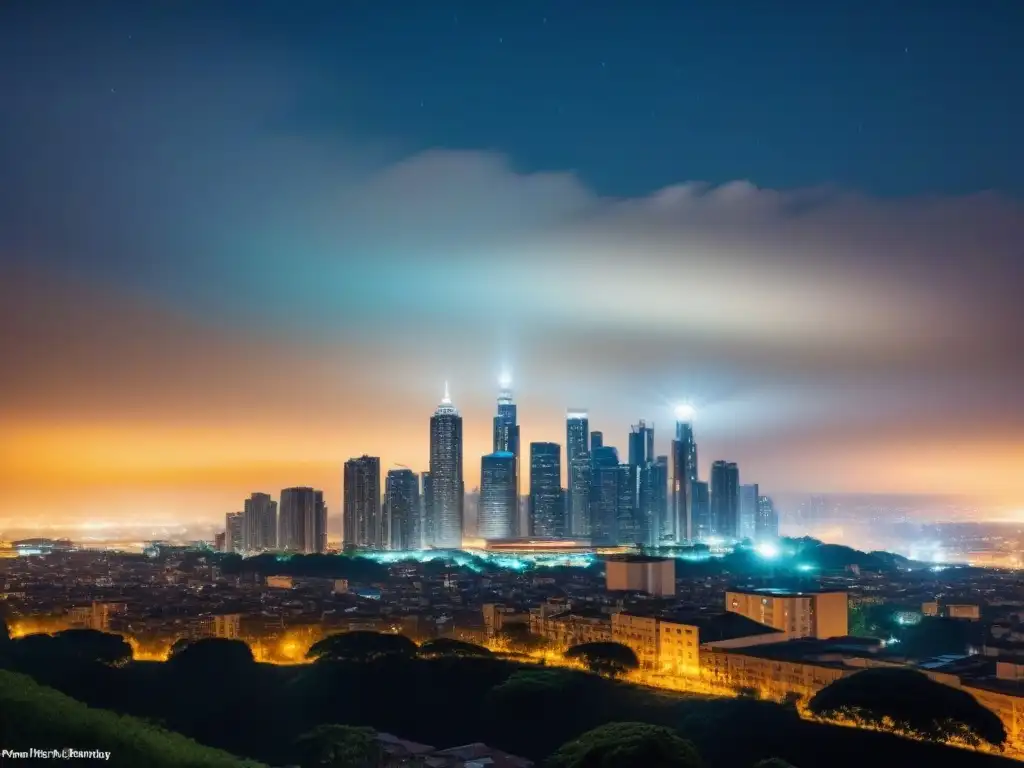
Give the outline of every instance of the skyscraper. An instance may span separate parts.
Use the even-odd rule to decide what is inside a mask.
[[[244,551],[244,524],[245,516],[244,512],[236,512],[226,514],[225,537],[225,546],[224,551],[231,553],[240,553]]]
[[[576,537],[587,538],[591,536],[591,518],[590,507],[593,472],[591,454],[587,451],[582,451],[575,454],[568,469],[568,499],[569,531],[572,536]]]
[[[724,461],[714,461],[711,470],[711,504],[713,535],[729,540],[737,539],[739,530],[739,472],[736,464]]]
[[[381,510],[381,478],[379,457],[363,456],[348,460],[344,466],[343,499],[343,546],[378,550],[383,548],[383,530]]]
[[[641,522],[642,537],[639,542],[646,546],[656,546],[661,540],[662,532],[667,524],[666,515],[668,483],[668,458],[660,455],[656,460],[647,462],[644,466],[639,468],[640,475],[639,484],[639,514]]]
[[[481,466],[481,480],[478,519],[478,535],[485,540],[498,540],[513,537],[515,530],[513,522],[518,513],[515,489],[515,455],[508,451],[499,451],[482,457]]]
[[[308,487],[295,487],[281,490],[278,544],[278,549],[286,552],[307,554],[318,552],[318,533],[322,524],[318,520],[318,513],[325,512],[322,493]]]
[[[619,540],[618,527],[618,519],[620,476],[618,454],[616,448],[601,446],[592,452],[592,470],[590,492],[590,531],[592,543],[597,546],[616,546]]]
[[[594,431],[590,433],[591,452],[592,454],[604,446],[603,439],[603,433],[599,431]]]
[[[739,492],[739,521],[737,538],[741,540],[755,538],[759,499],[759,488],[757,484],[740,485]]]
[[[517,421],[517,407],[513,401],[510,386],[511,382],[507,376],[503,376],[497,404],[497,412],[493,421],[493,431],[492,452],[497,453],[510,452],[514,457],[514,480],[515,506],[512,518],[512,528],[509,535],[514,536],[520,535],[521,523],[519,511],[521,464],[519,429]]]
[[[673,531],[677,544],[695,539],[692,521],[692,513],[691,484],[697,480],[697,451],[691,419],[693,413],[687,408],[680,408],[677,414],[680,420],[676,421],[675,438],[672,443],[672,507]]]
[[[420,549],[420,497],[418,476],[408,468],[388,470],[385,485],[386,526],[389,536],[385,543],[386,548],[397,551]]]
[[[464,481],[463,476],[463,429],[462,418],[450,399],[446,383],[444,397],[430,420],[430,464],[431,492],[430,509],[433,526],[433,539],[427,544],[439,548],[456,549],[461,547],[463,532]]]
[[[420,540],[417,548],[421,549],[431,545],[435,538],[433,506],[433,500],[432,479],[429,471],[423,471],[421,475],[422,486],[420,497],[421,511]]]
[[[541,442],[532,442],[530,446],[530,484],[529,507],[530,530],[526,533],[531,536],[550,537],[560,537],[566,534],[565,508],[563,504],[561,486],[561,448],[557,443]]]
[[[654,461],[654,425],[647,426],[644,420],[640,420],[637,425],[632,425],[629,437],[628,454],[629,459],[628,463],[637,467],[641,467],[649,461]]]
[[[328,511],[322,491],[318,490],[315,493],[314,532],[314,547],[313,552],[319,554],[327,553],[327,533]]]
[[[691,482],[691,499],[693,538],[698,541],[705,541],[713,535],[713,525],[711,513],[710,490],[708,482],[698,481]]]
[[[246,552],[256,552],[271,551],[277,549],[278,509],[277,502],[273,501],[268,493],[252,493],[244,503],[243,548]]]
[[[779,525],[778,516],[771,498],[767,496],[760,496],[758,500],[758,514],[755,527],[755,540],[761,540],[778,538],[779,534]]]
[[[577,457],[586,456],[586,467],[589,467],[589,424],[587,411],[580,409],[567,411],[566,420],[566,468],[567,480],[566,511],[568,534],[575,536],[589,536],[589,527],[585,523],[587,516],[586,510],[577,506],[588,504],[589,492],[589,482],[585,488],[580,487],[574,493],[574,468],[577,464]],[[578,473],[581,483],[583,478],[582,462]]]
[[[640,467],[629,463],[618,465],[618,485],[616,511],[616,544],[623,545],[647,544],[648,531],[642,510],[639,505],[640,497]]]

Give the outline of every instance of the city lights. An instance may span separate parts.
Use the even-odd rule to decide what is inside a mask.
[[[781,554],[781,550],[777,544],[770,542],[762,542],[755,547],[755,552],[762,558],[770,560],[778,558]]]

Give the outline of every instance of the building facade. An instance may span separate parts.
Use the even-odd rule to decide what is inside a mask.
[[[688,421],[677,421],[675,427],[675,437],[672,443],[672,477],[671,481],[672,531],[676,543],[683,543],[696,540],[692,522],[692,510],[691,485],[698,479],[697,450],[692,423]]]
[[[739,517],[737,538],[741,540],[749,539],[754,540],[756,533],[757,522],[759,507],[759,488],[757,484],[746,484],[739,487]]]
[[[507,386],[503,386],[499,394],[496,414],[493,421],[493,432],[492,449],[493,453],[511,453],[514,457],[514,483],[515,505],[511,526],[510,536],[517,536],[527,534],[526,527],[520,519],[519,510],[521,467],[520,430],[517,420],[517,407],[513,400],[511,389]]]
[[[326,509],[321,492],[309,487],[296,487],[281,490],[278,544],[279,549],[286,552],[305,554],[323,552],[325,533],[325,522],[320,519],[321,514],[326,518]]]
[[[806,638],[827,639],[847,636],[849,632],[848,619],[848,594],[844,591],[794,591],[767,588],[748,590],[732,590],[725,592],[725,611],[738,614],[765,626],[773,628],[783,633],[789,638]]]
[[[406,551],[419,549],[421,545],[421,527],[420,523],[421,505],[419,486],[419,477],[411,470],[406,468],[388,470],[385,482],[386,527],[388,535],[386,542],[386,548],[396,551]]]
[[[716,461],[712,464],[710,480],[712,535],[728,540],[735,540],[739,535],[740,489],[738,466],[733,462]]]
[[[462,417],[452,403],[446,385],[445,395],[430,420],[430,506],[432,539],[426,544],[437,548],[456,549],[462,546],[464,520],[463,427]]]
[[[343,493],[343,546],[364,549],[379,550],[383,548],[384,531],[381,510],[381,474],[379,457],[363,455],[349,460],[344,464]]]
[[[478,514],[477,535],[486,540],[499,540],[513,538],[516,530],[515,521],[518,515],[517,508],[515,454],[508,451],[499,451],[481,457],[481,481]]]
[[[272,551],[277,548],[278,518],[278,507],[277,502],[273,501],[269,494],[261,493],[254,493],[244,502],[243,541],[242,545],[245,552],[257,552]]]
[[[529,526],[528,535],[543,537],[562,537],[568,534],[561,485],[561,448],[557,443],[541,442],[530,443],[530,461]]]

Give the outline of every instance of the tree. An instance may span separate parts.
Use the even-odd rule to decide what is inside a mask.
[[[227,675],[236,674],[254,664],[255,660],[251,650],[245,642],[237,639],[215,638],[206,638],[182,644],[176,641],[167,662],[180,670],[184,670],[191,674],[208,675]]]
[[[307,653],[307,657],[317,660],[340,660],[365,662],[384,657],[397,657],[412,658],[416,656],[417,647],[413,641],[403,635],[369,631],[354,631],[329,636],[314,644]]]
[[[13,649],[16,655],[28,660],[39,660],[95,662],[110,665],[120,665],[132,659],[132,648],[122,636],[89,629],[72,629],[59,632],[53,635],[39,634],[28,635],[13,641]]]
[[[826,716],[846,715],[877,725],[884,725],[890,721],[898,728],[923,737],[937,740],[955,736],[974,742],[981,740],[1000,746],[1006,739],[1006,731],[999,717],[981,704],[967,692],[934,681],[918,671],[904,668],[876,668],[862,671],[840,679],[818,692],[811,700],[809,706],[813,713]]]
[[[383,749],[372,728],[332,724],[325,724],[317,727],[300,737],[296,742],[296,750],[298,754],[301,768],[375,768],[380,765],[383,758]]]
[[[544,639],[530,632],[528,625],[521,623],[513,623],[506,626],[500,631],[499,636],[507,645],[511,652],[527,654],[538,651],[544,648],[546,644]]]
[[[559,748],[547,761],[546,768],[632,768],[637,765],[646,768],[700,768],[702,762],[692,743],[682,738],[673,730],[667,727],[635,722],[618,722],[604,725],[589,731]]]
[[[493,653],[487,648],[476,644],[455,639],[442,637],[426,641],[419,648],[419,655],[425,657],[449,656],[466,657],[492,657]]]
[[[592,672],[614,676],[639,667],[639,662],[634,650],[620,643],[612,642],[592,642],[574,646],[568,649],[563,655],[568,659],[579,660]]]

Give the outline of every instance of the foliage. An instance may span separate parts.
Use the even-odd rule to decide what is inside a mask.
[[[589,669],[593,672],[615,676],[639,667],[639,662],[635,653],[631,648],[620,643],[612,642],[592,642],[573,646],[566,651],[564,656],[569,659],[579,660]]]
[[[331,724],[319,726],[298,738],[296,745],[301,768],[376,768],[380,763],[383,756],[383,751],[373,728]]]
[[[437,656],[452,656],[465,657],[469,656],[490,657],[494,654],[487,648],[476,644],[455,639],[442,637],[426,641],[419,646],[419,655],[424,657]]]
[[[903,668],[877,668],[862,671],[835,681],[813,697],[809,705],[813,713],[826,716],[850,714],[881,726],[890,720],[897,728],[937,740],[957,736],[970,740],[978,738],[999,746],[1006,741],[1006,731],[999,718],[967,692],[932,680],[920,672]]]
[[[205,638],[184,643],[176,642],[172,647],[168,662],[178,669],[201,674],[213,674],[236,673],[256,662],[248,644],[241,640],[221,638]]]
[[[246,573],[257,573],[263,575],[288,575],[302,577],[314,577],[336,579],[347,579],[366,583],[386,581],[389,573],[388,567],[369,558],[347,555],[327,555],[323,554],[293,555],[282,557],[269,553],[243,558],[235,554],[217,555],[211,554],[207,556],[217,558],[222,572],[227,575],[236,575]]]
[[[703,764],[692,743],[682,738],[674,730],[661,726],[635,722],[617,722],[604,725],[587,732],[562,746],[546,762],[547,768],[631,768],[638,765],[647,768],[698,768]]]
[[[524,653],[528,654],[546,648],[546,641],[541,637],[530,632],[529,626],[523,623],[512,623],[502,628],[498,636],[507,644],[510,651],[517,653]]]
[[[0,670],[0,723],[3,729],[2,742],[5,749],[26,751],[30,748],[73,748],[83,750],[98,750],[110,752],[110,759],[103,764],[123,768],[259,768],[260,764],[242,760],[222,751],[202,746],[187,738],[146,723],[136,718],[91,708],[58,692],[40,685],[23,675]]]
[[[52,635],[42,634],[28,635],[12,641],[12,650],[16,657],[31,660],[72,662],[70,661],[95,662],[111,665],[122,664],[132,659],[132,648],[122,636],[89,629],[69,629]]]
[[[403,635],[370,631],[353,631],[328,636],[313,645],[307,653],[307,657],[318,660],[370,661],[384,656],[410,658],[416,655],[417,647],[413,641]]]

